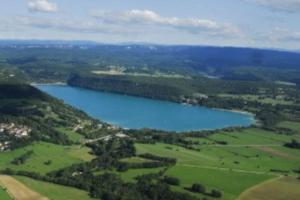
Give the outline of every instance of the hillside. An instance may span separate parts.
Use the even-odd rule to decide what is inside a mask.
[[[112,67],[124,68],[127,73],[136,72],[150,74],[156,71],[163,73],[172,73],[193,76],[214,76],[225,79],[236,80],[260,80],[285,81],[295,83],[299,85],[300,65],[300,54],[295,52],[264,49],[229,47],[189,46],[138,45],[131,44],[127,45],[115,45],[93,44],[83,42],[73,43],[54,41],[45,43],[36,41],[31,44],[30,41],[11,41],[0,46],[0,62],[3,69],[8,70],[18,70],[13,73],[22,73],[25,78],[31,81],[66,81],[71,73],[78,72],[82,72],[86,73],[95,70],[106,70]]]
[[[57,144],[72,144],[73,142],[59,127],[64,127],[64,130],[69,128],[72,129],[77,126],[81,125],[83,127],[85,123],[87,128],[86,134],[88,134],[89,130],[88,126],[95,126],[92,124],[100,124],[102,123],[89,117],[84,113],[69,106],[58,100],[53,98],[34,87],[29,85],[18,83],[6,83],[0,83],[0,114],[1,148],[2,150],[13,149],[30,143],[34,141],[45,141]],[[101,130],[99,134],[101,136]]]

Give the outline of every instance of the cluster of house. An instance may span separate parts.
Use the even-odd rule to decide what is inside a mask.
[[[17,125],[13,123],[7,124],[0,123],[0,134],[2,133],[6,133],[8,134],[16,137],[19,138],[27,137],[31,131],[31,128],[30,128],[26,126],[21,125]]]
[[[114,138],[128,138],[130,137],[122,132],[119,132],[114,135],[109,135],[102,138],[104,141],[108,141]]]
[[[9,149],[10,142],[8,141],[4,141],[6,142],[0,142],[0,152],[7,151],[5,150]]]
[[[78,120],[78,124],[73,128],[73,132],[74,130],[75,132],[83,129],[87,126],[91,126],[92,125],[92,121],[84,121]],[[106,128],[108,130],[117,130],[121,129],[117,126],[113,125],[106,125],[99,123],[98,125],[97,123],[97,128],[100,129]]]
[[[200,100],[206,99],[210,98],[205,94],[199,93],[195,93],[191,96],[193,97],[187,97],[183,96],[179,97],[181,98],[181,102],[184,104],[188,104],[193,105],[198,104]]]
[[[5,135],[6,137],[7,135],[12,136],[18,138],[23,138],[28,136],[32,130],[29,127],[21,125],[17,125],[14,123],[0,123],[0,137]],[[1,142],[0,143],[0,151],[3,151],[9,148],[10,141],[3,141]]]

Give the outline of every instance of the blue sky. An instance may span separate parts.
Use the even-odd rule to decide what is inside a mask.
[[[1,4],[0,11],[0,39],[51,39],[74,40],[90,40],[107,43],[134,42],[146,42],[164,44],[184,44],[228,46],[243,46],[300,49],[300,0],[108,0],[8,0],[0,0]]]

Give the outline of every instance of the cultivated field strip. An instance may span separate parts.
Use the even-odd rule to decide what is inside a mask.
[[[6,188],[8,193],[13,199],[18,200],[50,200],[46,197],[45,197],[34,191],[29,188],[12,177],[11,176],[1,175],[0,178],[0,183],[2,187]]]

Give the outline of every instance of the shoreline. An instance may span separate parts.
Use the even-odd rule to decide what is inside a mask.
[[[39,83],[33,82],[29,84],[32,86],[47,85],[58,85],[59,87],[59,85],[63,86],[67,86],[68,84],[65,82],[60,82],[46,83]]]
[[[196,105],[187,103],[182,103],[173,101],[157,99],[153,98],[149,98],[141,96],[130,95],[126,94],[122,94],[120,95],[125,95],[149,99],[161,101],[165,101],[173,103],[180,104],[184,106],[188,106],[205,107],[215,110],[229,112],[231,112],[246,115],[252,117],[253,121],[254,121],[254,125],[258,123],[258,121],[255,116],[256,116],[255,114],[247,111],[235,109],[217,108],[209,107],[200,105]],[[52,86],[50,85],[59,86],[70,86],[66,83],[68,82],[61,82],[57,81],[59,82],[47,83],[37,83],[33,82],[29,84],[33,86],[45,85],[48,86],[46,85]],[[89,89],[87,88],[83,88],[88,90],[99,91],[97,90]],[[119,93],[112,92],[108,92],[108,93],[119,94]],[[80,86],[79,88],[81,88]]]
[[[188,104],[180,103],[172,101],[166,101],[172,103],[180,104],[184,106],[204,107],[214,110],[218,111],[235,113],[243,115],[243,116],[248,118],[249,121],[247,122],[250,124],[244,125],[226,126],[225,126],[219,129],[234,127],[242,127],[246,128],[254,125],[258,125],[259,124],[259,120],[254,117],[257,116],[253,113],[246,111],[235,109],[231,109],[216,108],[212,108],[204,106],[198,105]],[[59,82],[54,82],[52,83],[31,83],[31,85],[36,86],[40,86],[44,85],[45,86],[49,85],[58,86],[65,86],[69,85],[67,83]],[[205,129],[201,130],[196,130],[178,131],[174,131],[177,133],[182,133],[198,131],[209,130],[216,130],[214,129]],[[111,125],[117,125],[116,123],[110,122],[105,122]],[[123,130],[129,130],[132,128],[126,128],[122,127]],[[161,101],[160,99],[152,99],[155,100]],[[92,90],[93,91],[98,91],[96,90]],[[80,87],[79,87],[77,88],[82,88]],[[91,90],[91,89],[89,89],[87,90]],[[143,97],[141,98],[146,98],[144,97]],[[150,99],[148,98],[147,98],[145,99]],[[133,130],[135,129],[134,127]]]

